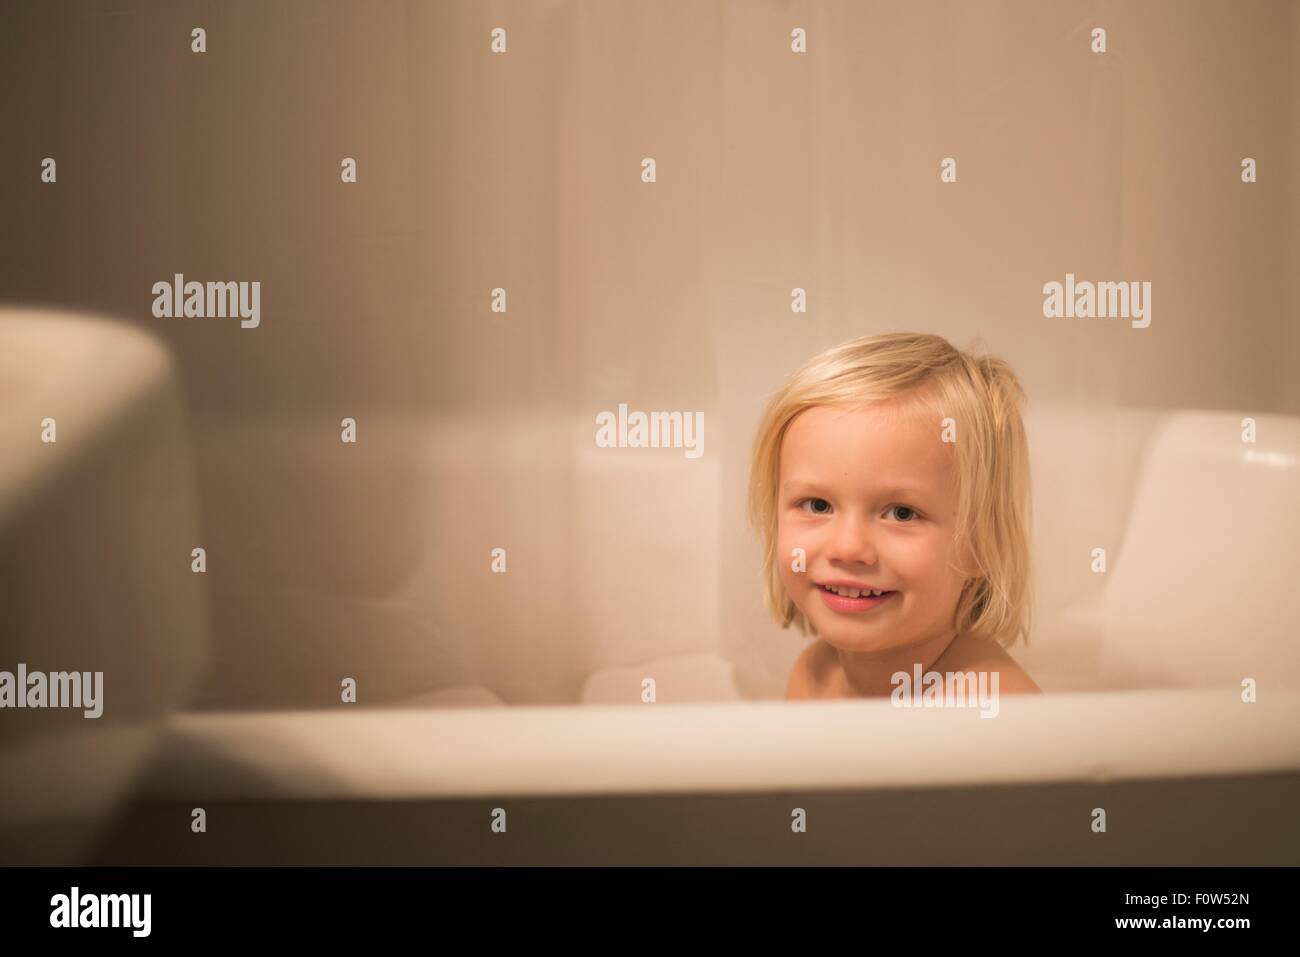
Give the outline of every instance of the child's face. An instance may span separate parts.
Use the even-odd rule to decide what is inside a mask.
[[[840,649],[861,652],[897,651],[931,642],[951,632],[952,616],[966,576],[951,567],[957,495],[951,445],[941,441],[941,423],[919,424],[892,413],[891,407],[878,403],[860,411],[818,406],[801,412],[788,427],[781,447],[778,498],[778,559],[787,593],[825,641]],[[882,600],[846,599],[827,594],[820,584],[831,582],[857,583],[895,592]],[[804,572],[792,571],[794,548],[805,550]]]

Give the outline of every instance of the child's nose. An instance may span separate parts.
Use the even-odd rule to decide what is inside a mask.
[[[874,531],[869,517],[846,513],[838,517],[832,528],[828,557],[834,560],[875,564],[877,560],[877,553],[874,541]]]

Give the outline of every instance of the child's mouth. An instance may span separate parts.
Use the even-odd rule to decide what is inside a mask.
[[[861,594],[857,597],[850,597],[845,595],[837,594],[826,586],[818,584],[818,589],[827,605],[834,610],[845,612],[860,612],[872,610],[887,602],[899,593],[895,591],[886,591],[878,596],[873,596],[869,594]]]

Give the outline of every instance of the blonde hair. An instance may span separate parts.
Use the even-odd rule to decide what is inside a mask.
[[[776,554],[780,450],[786,430],[798,413],[816,406],[852,408],[882,401],[939,429],[944,418],[957,422],[955,449],[958,497],[954,555],[970,554],[976,574],[965,581],[951,623],[956,632],[986,636],[1009,648],[1021,635],[1028,642],[1032,613],[1030,479],[1027,440],[1019,408],[1026,396],[1011,367],[1000,358],[963,353],[939,335],[898,332],[858,338],[822,352],[799,368],[770,400],[762,416],[753,447],[748,496],[749,521],[762,542],[764,590],[767,607],[782,629],[794,625],[804,636],[817,632],[785,591]]]

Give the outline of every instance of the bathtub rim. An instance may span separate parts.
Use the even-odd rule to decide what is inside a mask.
[[[646,705],[561,705],[439,709],[339,708],[304,711],[181,713],[169,718],[156,753],[133,796],[134,800],[361,800],[896,788],[1115,781],[1272,773],[1300,770],[1300,689],[1270,689],[1254,704],[1244,704],[1234,687],[1005,696],[998,717],[986,720],[970,709],[895,709],[887,700],[718,702]],[[910,747],[894,732],[906,728]],[[864,725],[881,734],[863,735]]]

